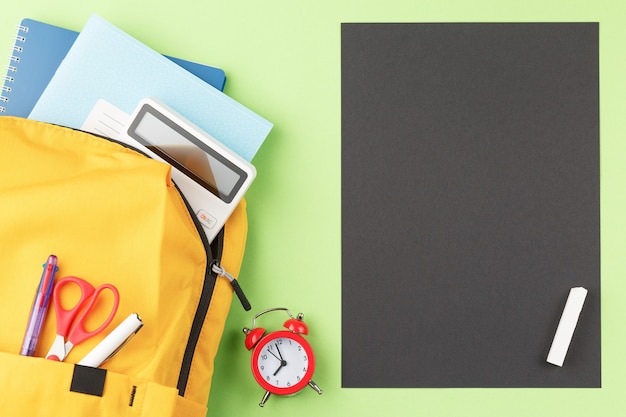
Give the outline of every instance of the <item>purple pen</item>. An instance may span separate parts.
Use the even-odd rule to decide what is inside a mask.
[[[54,276],[58,269],[57,262],[57,257],[51,254],[43,266],[43,272],[40,281],[33,303],[29,318],[27,330],[25,334],[21,349],[20,354],[26,356],[33,356],[37,345],[40,333],[52,293],[52,289],[54,284]]]

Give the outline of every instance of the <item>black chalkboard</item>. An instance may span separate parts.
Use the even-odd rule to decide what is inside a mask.
[[[598,23],[529,23],[369,24],[347,23],[341,25],[342,164],[342,387],[600,387],[600,232]],[[563,368],[546,363],[546,357],[570,288],[583,285],[589,292]]]

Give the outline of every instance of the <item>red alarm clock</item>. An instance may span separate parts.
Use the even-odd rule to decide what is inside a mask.
[[[261,312],[254,317],[252,329],[244,328],[243,330],[246,335],[245,345],[248,350],[252,350],[251,366],[254,377],[258,384],[267,391],[259,405],[263,407],[271,394],[282,395],[290,395],[298,392],[308,385],[320,395],[323,391],[311,380],[315,367],[315,358],[312,348],[302,335],[308,335],[308,328],[304,322],[302,312],[295,319],[287,308],[273,308]],[[290,318],[284,322],[284,327],[288,330],[279,330],[266,334],[266,330],[256,326],[256,319],[265,314],[274,311],[285,311]]]

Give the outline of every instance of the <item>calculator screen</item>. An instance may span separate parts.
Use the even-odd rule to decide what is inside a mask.
[[[128,135],[135,139],[226,203],[230,203],[247,177],[246,173],[223,156],[220,152],[146,103],[140,111],[128,130]]]

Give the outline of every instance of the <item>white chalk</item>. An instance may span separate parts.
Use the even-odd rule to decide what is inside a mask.
[[[569,295],[559,323],[547,358],[547,362],[561,367],[564,361],[575,329],[588,291],[582,287],[576,287],[570,289]]]

